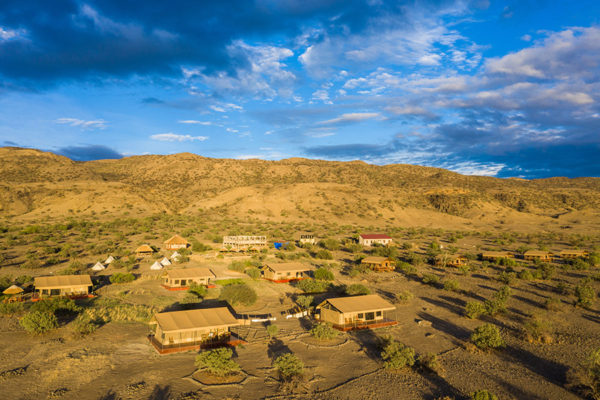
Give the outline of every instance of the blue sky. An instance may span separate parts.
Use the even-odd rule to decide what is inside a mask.
[[[209,157],[276,159],[302,157],[336,160],[362,160],[376,164],[404,163],[443,167],[463,173],[505,177],[600,176],[600,1],[392,1],[282,0],[158,1],[109,0],[85,1],[5,0],[0,3],[0,145],[32,147],[48,150],[79,160],[120,157],[130,155],[190,152]]]

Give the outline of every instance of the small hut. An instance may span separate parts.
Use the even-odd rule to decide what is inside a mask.
[[[66,296],[71,298],[88,297],[92,297],[92,283],[90,275],[60,275],[58,276],[46,276],[34,278],[34,284],[35,292],[32,300],[35,301],[48,297],[57,296]]]
[[[162,354],[180,351],[197,350],[205,347],[228,346],[238,344],[239,340],[231,340],[230,328],[241,324],[231,313],[227,307],[218,307],[213,308],[157,313],[149,323],[156,326],[156,331],[149,339],[158,352]]]
[[[154,253],[154,249],[150,246],[146,244],[139,246],[135,251],[137,257],[140,258],[152,255]]]
[[[184,249],[190,246],[190,244],[187,240],[180,236],[181,235],[176,234],[164,242],[166,250],[171,250]]]
[[[209,285],[211,280],[215,278],[214,273],[209,268],[200,267],[196,268],[190,268],[174,269],[165,271],[162,277],[162,286],[167,289],[172,290],[187,290],[190,286],[197,285]]]
[[[101,271],[105,269],[106,268],[102,263],[98,262],[91,268],[94,271]]]
[[[317,306],[315,316],[318,320],[331,323],[334,328],[345,331],[355,329],[374,328],[386,326],[396,325],[397,321],[392,317],[391,313],[396,308],[389,302],[377,295],[362,295],[349,297],[331,298],[324,301]]]
[[[373,244],[388,245],[392,243],[393,239],[385,234],[359,234],[359,244],[366,246],[372,246]]]
[[[107,259],[104,262],[105,265],[107,265],[113,262],[114,260],[115,262],[115,258],[111,255],[109,255]]]
[[[261,274],[265,279],[280,283],[304,279],[308,277],[308,272],[315,270],[314,266],[296,262],[290,262],[288,263],[275,263],[265,264],[261,270]]]
[[[382,257],[370,256],[362,259],[361,264],[366,266],[371,269],[375,271],[393,271],[395,267],[393,259],[386,257]]]

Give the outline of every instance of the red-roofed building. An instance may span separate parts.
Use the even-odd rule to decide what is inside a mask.
[[[359,234],[359,244],[366,246],[370,246],[374,244],[388,245],[392,243],[392,238],[384,234]]]

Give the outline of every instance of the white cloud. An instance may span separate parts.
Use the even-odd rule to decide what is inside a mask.
[[[362,121],[375,118],[381,115],[378,113],[347,113],[340,116],[336,118],[324,121],[319,122],[320,125],[329,125],[349,123]]]
[[[104,129],[106,126],[106,121],[102,119],[96,120],[83,120],[75,118],[60,118],[54,121],[59,124],[65,124],[74,127],[79,127],[82,129]]]
[[[219,106],[213,105],[212,105],[209,107],[213,110],[217,112],[221,112],[222,113],[226,112],[225,108]]]
[[[149,137],[152,139],[159,141],[174,142],[197,141],[204,141],[210,139],[205,136],[200,136],[182,135],[169,132],[169,133],[156,134]]]
[[[196,124],[205,126],[209,126],[212,125],[212,122],[207,121],[189,120],[180,120],[177,122],[184,124]]]
[[[8,29],[1,27],[0,28],[0,41],[6,41],[24,36],[25,32],[25,30],[19,29],[21,30],[16,30]]]

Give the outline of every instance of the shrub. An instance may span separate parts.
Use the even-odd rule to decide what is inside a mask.
[[[338,250],[340,247],[340,243],[338,240],[331,238],[327,238],[329,239],[321,240],[318,244],[325,249],[330,250]]]
[[[332,324],[325,322],[320,322],[312,328],[310,332],[312,336],[319,340],[330,340],[338,336],[339,332],[333,328]]]
[[[84,309],[76,304],[74,300],[66,298],[53,298],[55,299],[46,300],[37,302],[31,305],[29,311],[49,312],[59,317],[62,316],[71,316],[79,313]]]
[[[596,294],[594,288],[586,280],[575,287],[576,305],[581,306],[586,308],[591,306],[595,300]]]
[[[49,331],[58,327],[58,321],[56,317],[52,312],[46,311],[34,311],[26,314],[20,321],[21,326],[29,333],[41,334]]]
[[[434,286],[438,284],[439,282],[439,278],[437,275],[431,274],[424,274],[422,278],[422,283]]]
[[[24,310],[24,306],[22,302],[5,303],[1,302],[0,303],[0,315],[12,315],[20,313]]]
[[[404,262],[398,262],[396,266],[396,271],[400,272],[407,276],[411,276],[416,275],[417,271],[416,267],[408,263]]]
[[[519,279],[526,280],[531,280],[534,278],[532,273],[528,269],[524,269],[520,271],[517,276]]]
[[[230,348],[218,348],[216,349],[204,351],[196,357],[195,364],[198,368],[204,370],[213,375],[221,377],[240,371],[240,367],[238,363],[232,360],[233,352]]]
[[[563,309],[563,305],[560,299],[554,298],[549,298],[545,301],[544,305],[547,310],[552,311],[560,311]]]
[[[203,285],[191,285],[188,290],[188,292],[193,294],[200,298],[204,298],[206,296],[207,292],[207,288]]]
[[[449,280],[444,281],[443,286],[444,290],[456,292],[460,290],[460,285],[458,281],[456,280],[449,279]]]
[[[568,295],[571,293],[571,289],[569,285],[563,282],[559,282],[554,289],[555,292],[562,295]]]
[[[352,284],[350,285],[345,287],[345,293],[348,295],[365,295],[370,294],[370,289],[367,287],[361,284]]]
[[[315,258],[328,260],[332,260],[333,258],[332,254],[327,250],[323,249],[321,250],[320,250],[315,254]]]
[[[260,271],[258,268],[254,267],[253,267],[246,270],[246,274],[253,279],[256,280],[260,278]]]
[[[546,280],[551,279],[555,272],[555,267],[552,265],[548,263],[542,263],[537,269],[538,274],[541,279]]]
[[[496,349],[504,346],[504,341],[501,336],[499,329],[495,325],[487,323],[476,328],[471,336],[471,341],[479,348],[483,350]]]
[[[296,286],[304,292],[307,293],[319,293],[327,291],[330,285],[330,283],[326,281],[322,281],[311,279],[305,279],[297,282]]]
[[[477,391],[471,394],[471,399],[474,400],[498,400],[498,397],[492,393],[486,390],[477,390]]]
[[[381,356],[384,361],[384,368],[397,370],[398,369],[406,367],[413,366],[415,362],[415,350],[397,341],[387,338],[381,354]]]
[[[536,316],[534,316],[524,324],[523,329],[523,333],[526,340],[531,343],[552,343],[551,329],[551,325],[548,321]]]
[[[236,285],[244,285],[245,283],[243,279],[237,278],[233,278],[231,279],[225,279],[219,280],[215,283],[217,283],[221,286]]]
[[[319,280],[332,281],[334,280],[334,276],[333,272],[326,268],[320,267],[314,271],[314,278]]]
[[[91,319],[88,314],[81,314],[74,322],[74,330],[81,335],[86,335],[94,332],[99,326],[99,324]]]
[[[311,305],[314,299],[313,296],[309,296],[301,295],[296,298],[296,302],[301,308],[308,309]]]
[[[396,300],[401,303],[406,303],[414,298],[414,294],[411,292],[407,290],[396,293],[395,296]]]
[[[428,354],[418,356],[416,363],[420,369],[426,371],[438,374],[438,375],[442,375],[444,371],[442,367],[439,362],[437,355],[432,353],[426,353]]]
[[[234,305],[240,304],[248,306],[254,304],[257,299],[257,295],[255,291],[251,288],[244,284],[237,284],[233,285],[225,286],[222,290],[218,299],[226,301],[230,304],[236,306]]]
[[[276,325],[271,324],[266,327],[267,334],[269,335],[270,339],[274,337],[278,334],[279,330],[278,326]]]
[[[285,381],[289,381],[295,378],[303,375],[304,365],[300,359],[296,355],[289,353],[281,355],[274,360],[273,365],[278,372],[280,377]]]
[[[130,273],[115,273],[109,278],[111,283],[125,283],[134,281],[136,278],[134,274]]]
[[[499,273],[498,278],[499,281],[507,285],[511,285],[514,281],[517,275],[513,272],[503,271]]]
[[[486,306],[482,303],[477,301],[471,301],[466,303],[465,310],[465,314],[468,318],[473,319],[475,319],[484,314],[488,311],[487,310]]]

